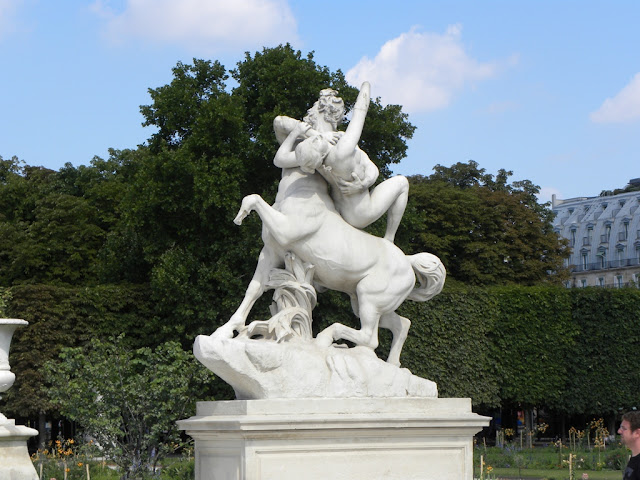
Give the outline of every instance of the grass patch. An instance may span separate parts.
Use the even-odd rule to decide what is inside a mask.
[[[519,474],[518,468],[494,468],[490,477],[484,477],[488,480],[500,480],[507,479],[512,480],[523,479],[531,480],[535,479],[540,480],[569,480],[569,469],[562,470],[558,469],[522,469]],[[590,470],[577,470],[575,474],[576,480],[581,480],[583,472],[588,474],[589,480],[620,480],[622,475],[621,471],[611,470],[604,470],[600,471]],[[476,471],[476,478],[478,478],[478,471]]]
[[[619,444],[613,444],[601,449],[591,448],[578,448],[570,450],[560,443],[544,447],[524,448],[511,444],[501,447],[493,447],[485,448],[478,446],[474,449],[474,472],[476,478],[480,478],[480,462],[484,461],[484,475],[482,480],[514,479],[560,480],[569,480],[569,462],[571,461],[574,473],[573,480],[583,480],[583,475],[590,480],[619,480],[622,476],[621,471],[629,457],[629,451]]]

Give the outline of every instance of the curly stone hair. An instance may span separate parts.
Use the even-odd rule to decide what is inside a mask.
[[[323,118],[337,127],[343,120],[345,112],[344,102],[338,95],[338,91],[328,88],[320,91],[319,98],[309,110],[303,120],[310,125],[315,126],[319,115],[323,115]]]

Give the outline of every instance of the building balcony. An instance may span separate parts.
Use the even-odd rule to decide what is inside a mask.
[[[589,271],[604,270],[608,269],[617,268],[632,267],[640,265],[638,258],[629,258],[627,259],[623,259],[600,262],[589,263],[585,265],[584,264],[578,265],[574,265],[573,273],[576,273]]]

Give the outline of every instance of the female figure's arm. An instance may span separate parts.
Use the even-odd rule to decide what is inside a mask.
[[[336,145],[336,158],[346,158],[353,153],[360,139],[370,102],[370,86],[368,82],[363,82],[353,110],[353,114],[350,122],[345,132]]]

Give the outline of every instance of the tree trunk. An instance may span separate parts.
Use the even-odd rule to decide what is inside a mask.
[[[46,434],[47,436],[46,427],[46,418],[44,412],[40,412],[38,416],[38,429],[39,433],[38,438],[38,450],[44,450],[47,441]]]

